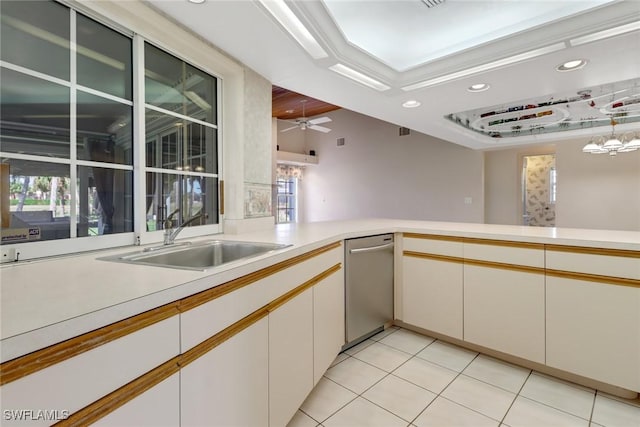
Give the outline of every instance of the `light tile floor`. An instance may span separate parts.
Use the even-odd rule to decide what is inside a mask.
[[[640,427],[640,401],[628,401],[517,366],[397,327],[392,327],[339,355],[290,422],[289,427],[317,426],[330,427],[336,426],[353,427],[380,426],[384,427],[473,426],[541,427],[545,426]]]

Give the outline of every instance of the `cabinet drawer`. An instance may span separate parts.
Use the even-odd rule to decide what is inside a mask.
[[[179,354],[179,317],[175,315],[166,319],[127,335],[6,384],[0,389],[3,410],[20,409],[37,409],[66,410],[72,413],[99,399]],[[46,419],[32,425],[49,425]]]
[[[571,248],[563,247],[556,249],[552,247],[546,250],[546,265],[548,269],[591,274],[640,280],[640,252],[625,251],[621,252],[617,256],[615,251],[608,252],[605,250],[600,253],[588,253],[586,248],[576,248],[574,253]],[[619,256],[623,254],[627,256]]]
[[[515,242],[507,242],[497,241],[493,242],[487,241],[482,241],[482,243],[470,241],[465,241],[464,246],[464,258],[467,259],[526,266],[540,268],[544,268],[545,264],[545,253],[543,245]]]
[[[446,256],[455,257],[463,257],[463,245],[461,239],[453,237],[449,238],[445,236],[435,236],[439,238],[431,238],[426,236],[421,238],[404,237],[403,242],[403,250],[408,251]]]
[[[291,262],[285,262],[281,269],[274,271],[271,267],[250,275],[256,279],[253,283],[243,283],[248,276],[220,286],[234,287],[234,282],[238,283],[238,287],[230,292],[217,297],[215,288],[202,294],[211,293],[211,300],[184,311],[181,315],[181,348],[183,353],[253,312],[257,310],[320,273],[343,261],[343,249],[341,245],[333,245],[335,247],[295,263],[295,259]],[[187,307],[191,304],[191,298],[202,298],[199,294],[184,300]]]

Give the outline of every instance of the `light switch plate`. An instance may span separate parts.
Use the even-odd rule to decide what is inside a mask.
[[[465,197],[464,199],[464,203],[467,204],[472,204],[472,197]]]

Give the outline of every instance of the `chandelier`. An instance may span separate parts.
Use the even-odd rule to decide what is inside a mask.
[[[593,138],[583,147],[582,151],[586,153],[597,154],[608,154],[611,156],[615,156],[619,153],[631,152],[640,149],[640,139],[637,133],[627,133],[619,138],[615,134],[615,125],[618,123],[613,119],[611,119],[612,130],[611,135],[607,137],[603,136],[598,136]]]

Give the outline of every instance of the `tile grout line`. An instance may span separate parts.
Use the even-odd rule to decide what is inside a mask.
[[[510,405],[500,421],[500,425],[504,424],[504,422],[506,418],[523,389],[528,380],[530,379],[533,372],[533,370],[529,370],[529,373],[519,389]]]
[[[590,426],[593,422],[593,416],[595,409],[595,405],[598,394],[598,390],[595,390],[593,398],[593,401],[589,418],[589,424]]]
[[[354,356],[362,351],[366,350],[370,345],[357,352],[335,365],[336,366],[349,358],[353,358],[359,361],[387,373],[384,376],[363,391],[354,398],[341,407],[320,423],[321,424],[326,421],[349,404],[356,400],[359,397],[377,406],[404,421],[407,421],[400,416],[381,406],[363,396],[366,392],[382,381],[410,360],[416,357],[417,354],[425,349],[435,342],[436,342],[435,338],[432,342],[419,349],[416,353],[412,355],[395,347],[382,343],[381,344],[411,356],[405,361],[389,372],[379,367],[358,358]],[[394,375],[394,377],[401,379],[416,386],[433,393],[431,390],[429,390],[403,378]],[[325,377],[336,384],[354,393],[354,391],[332,380],[331,378]],[[386,338],[401,329],[400,327],[394,331],[386,335],[382,339]],[[372,341],[380,343],[380,341],[372,340]],[[411,425],[412,421],[408,423]]]
[[[459,372],[457,374],[440,392],[436,393],[436,397],[421,411],[416,415],[410,423],[412,426],[416,420],[432,405],[453,382],[461,375],[463,370],[471,364],[479,355],[478,352],[475,357]],[[459,405],[464,407],[464,405],[460,405],[458,402],[453,402]],[[445,397],[443,395],[442,398],[449,400]],[[440,365],[435,364],[439,367]],[[431,390],[426,389],[430,392]],[[466,409],[471,409],[470,407]],[[420,358],[418,359],[425,360]],[[413,356],[416,357],[418,356]]]

